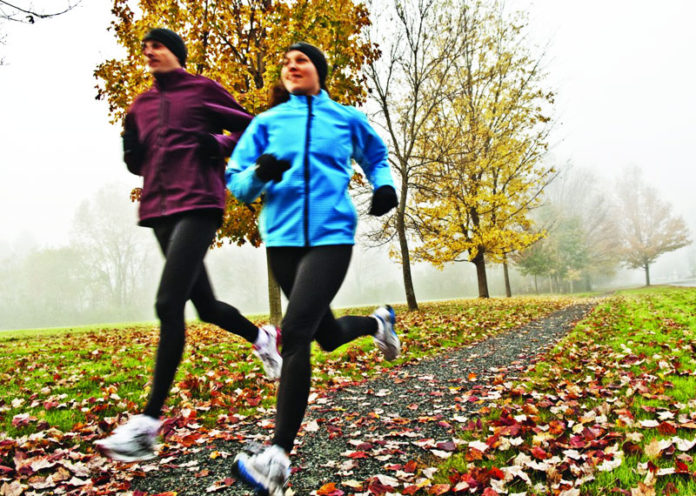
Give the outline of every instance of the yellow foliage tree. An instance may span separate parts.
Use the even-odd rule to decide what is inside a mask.
[[[255,114],[268,108],[272,86],[279,80],[282,54],[292,42],[303,40],[323,48],[329,63],[328,89],[333,99],[346,104],[361,103],[365,98],[365,79],[360,72],[362,66],[375,60],[379,54],[377,48],[361,37],[361,31],[371,23],[364,5],[347,0],[113,0],[111,29],[126,52],[125,58],[108,60],[98,65],[93,74],[97,80],[97,98],[107,100],[112,123],[121,120],[134,98],[152,85],[141,51],[141,40],[151,27],[168,27],[181,35],[189,51],[187,69],[217,81],[227,88],[250,113]],[[242,205],[229,195],[222,228],[218,232],[218,245],[226,239],[239,245],[249,242],[256,247],[261,244],[256,222],[259,207]],[[270,281],[271,319],[276,322],[280,319],[280,298],[277,286]]]
[[[539,165],[546,150],[550,121],[547,115],[553,103],[553,93],[542,90],[544,75],[540,69],[541,57],[533,58],[525,40],[526,18],[521,14],[505,15],[499,3],[466,2],[463,18],[467,28],[458,50],[456,75],[449,80],[449,92],[419,143],[419,154],[433,158],[418,177],[415,198],[418,204],[416,224],[421,243],[414,251],[414,258],[427,261],[437,266],[454,261],[469,261],[476,265],[480,298],[489,296],[485,265],[486,259],[501,262],[507,253],[522,249],[537,240],[543,233],[535,232],[528,214],[540,201],[542,191],[553,176],[553,170]]]

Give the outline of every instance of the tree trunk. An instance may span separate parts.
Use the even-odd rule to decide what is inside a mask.
[[[506,297],[510,298],[512,296],[511,289],[509,274],[506,258],[504,258],[503,264],[505,285]]]
[[[282,319],[281,294],[280,286],[279,286],[272,273],[269,260],[267,255],[268,291],[270,315],[269,319],[271,324],[276,326],[280,326]]]
[[[647,263],[644,265],[645,273],[646,286],[650,286],[651,285],[650,280],[649,263],[648,265]]]
[[[479,251],[472,261],[476,267],[478,284],[479,298],[489,298],[489,294],[488,290],[486,273],[485,260],[483,252]]]
[[[418,310],[418,306],[413,285],[410,263],[410,257],[407,239],[406,237],[404,217],[405,213],[405,201],[406,193],[402,187],[402,197],[398,209],[396,213],[397,217],[397,230],[400,248],[402,263],[402,271],[405,293],[409,310],[412,311]]]
[[[535,292],[538,296],[539,293],[537,277],[536,273],[534,276],[534,282]]]
[[[586,274],[585,277],[585,290],[588,291],[592,291],[592,280],[589,274]]]

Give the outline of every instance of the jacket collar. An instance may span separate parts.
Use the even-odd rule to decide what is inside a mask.
[[[290,94],[289,104],[296,107],[300,106],[303,107],[307,106],[309,97],[306,95],[300,95]],[[322,89],[319,94],[315,95],[311,95],[312,101],[313,106],[320,103],[330,100],[328,93]]]
[[[154,78],[155,80],[154,85],[159,89],[167,89],[175,85],[189,76],[188,72],[182,68],[178,68],[171,71],[163,73],[154,73]]]

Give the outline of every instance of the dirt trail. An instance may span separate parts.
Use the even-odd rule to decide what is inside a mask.
[[[349,481],[363,483],[379,475],[383,482],[397,482],[396,489],[409,483],[409,475],[395,470],[394,465],[403,465],[411,460],[445,456],[455,449],[456,427],[472,419],[472,412],[479,410],[482,401],[497,399],[493,382],[513,380],[592,310],[592,304],[577,304],[555,312],[546,317],[464,348],[444,352],[440,355],[392,369],[383,376],[315,398],[308,409],[306,423],[296,444],[296,452],[292,459],[294,472],[291,478],[291,488],[296,495],[308,495],[326,482],[334,482],[346,495],[361,492],[342,485]],[[198,452],[169,462],[133,482],[133,488],[153,494],[174,490],[178,496],[214,494],[225,495],[246,495],[254,493],[239,481],[223,487],[223,480],[233,476],[230,470],[234,454],[243,446],[239,443],[231,441],[212,447],[203,447]],[[239,439],[267,440],[272,416],[265,420],[240,427]],[[214,449],[223,455],[210,458]]]

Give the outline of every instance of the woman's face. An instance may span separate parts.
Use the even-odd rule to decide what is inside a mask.
[[[314,95],[320,93],[320,86],[318,74],[316,68],[310,59],[304,53],[297,50],[291,50],[285,54],[281,74],[281,79],[284,86],[287,91],[292,94],[309,95]]]

